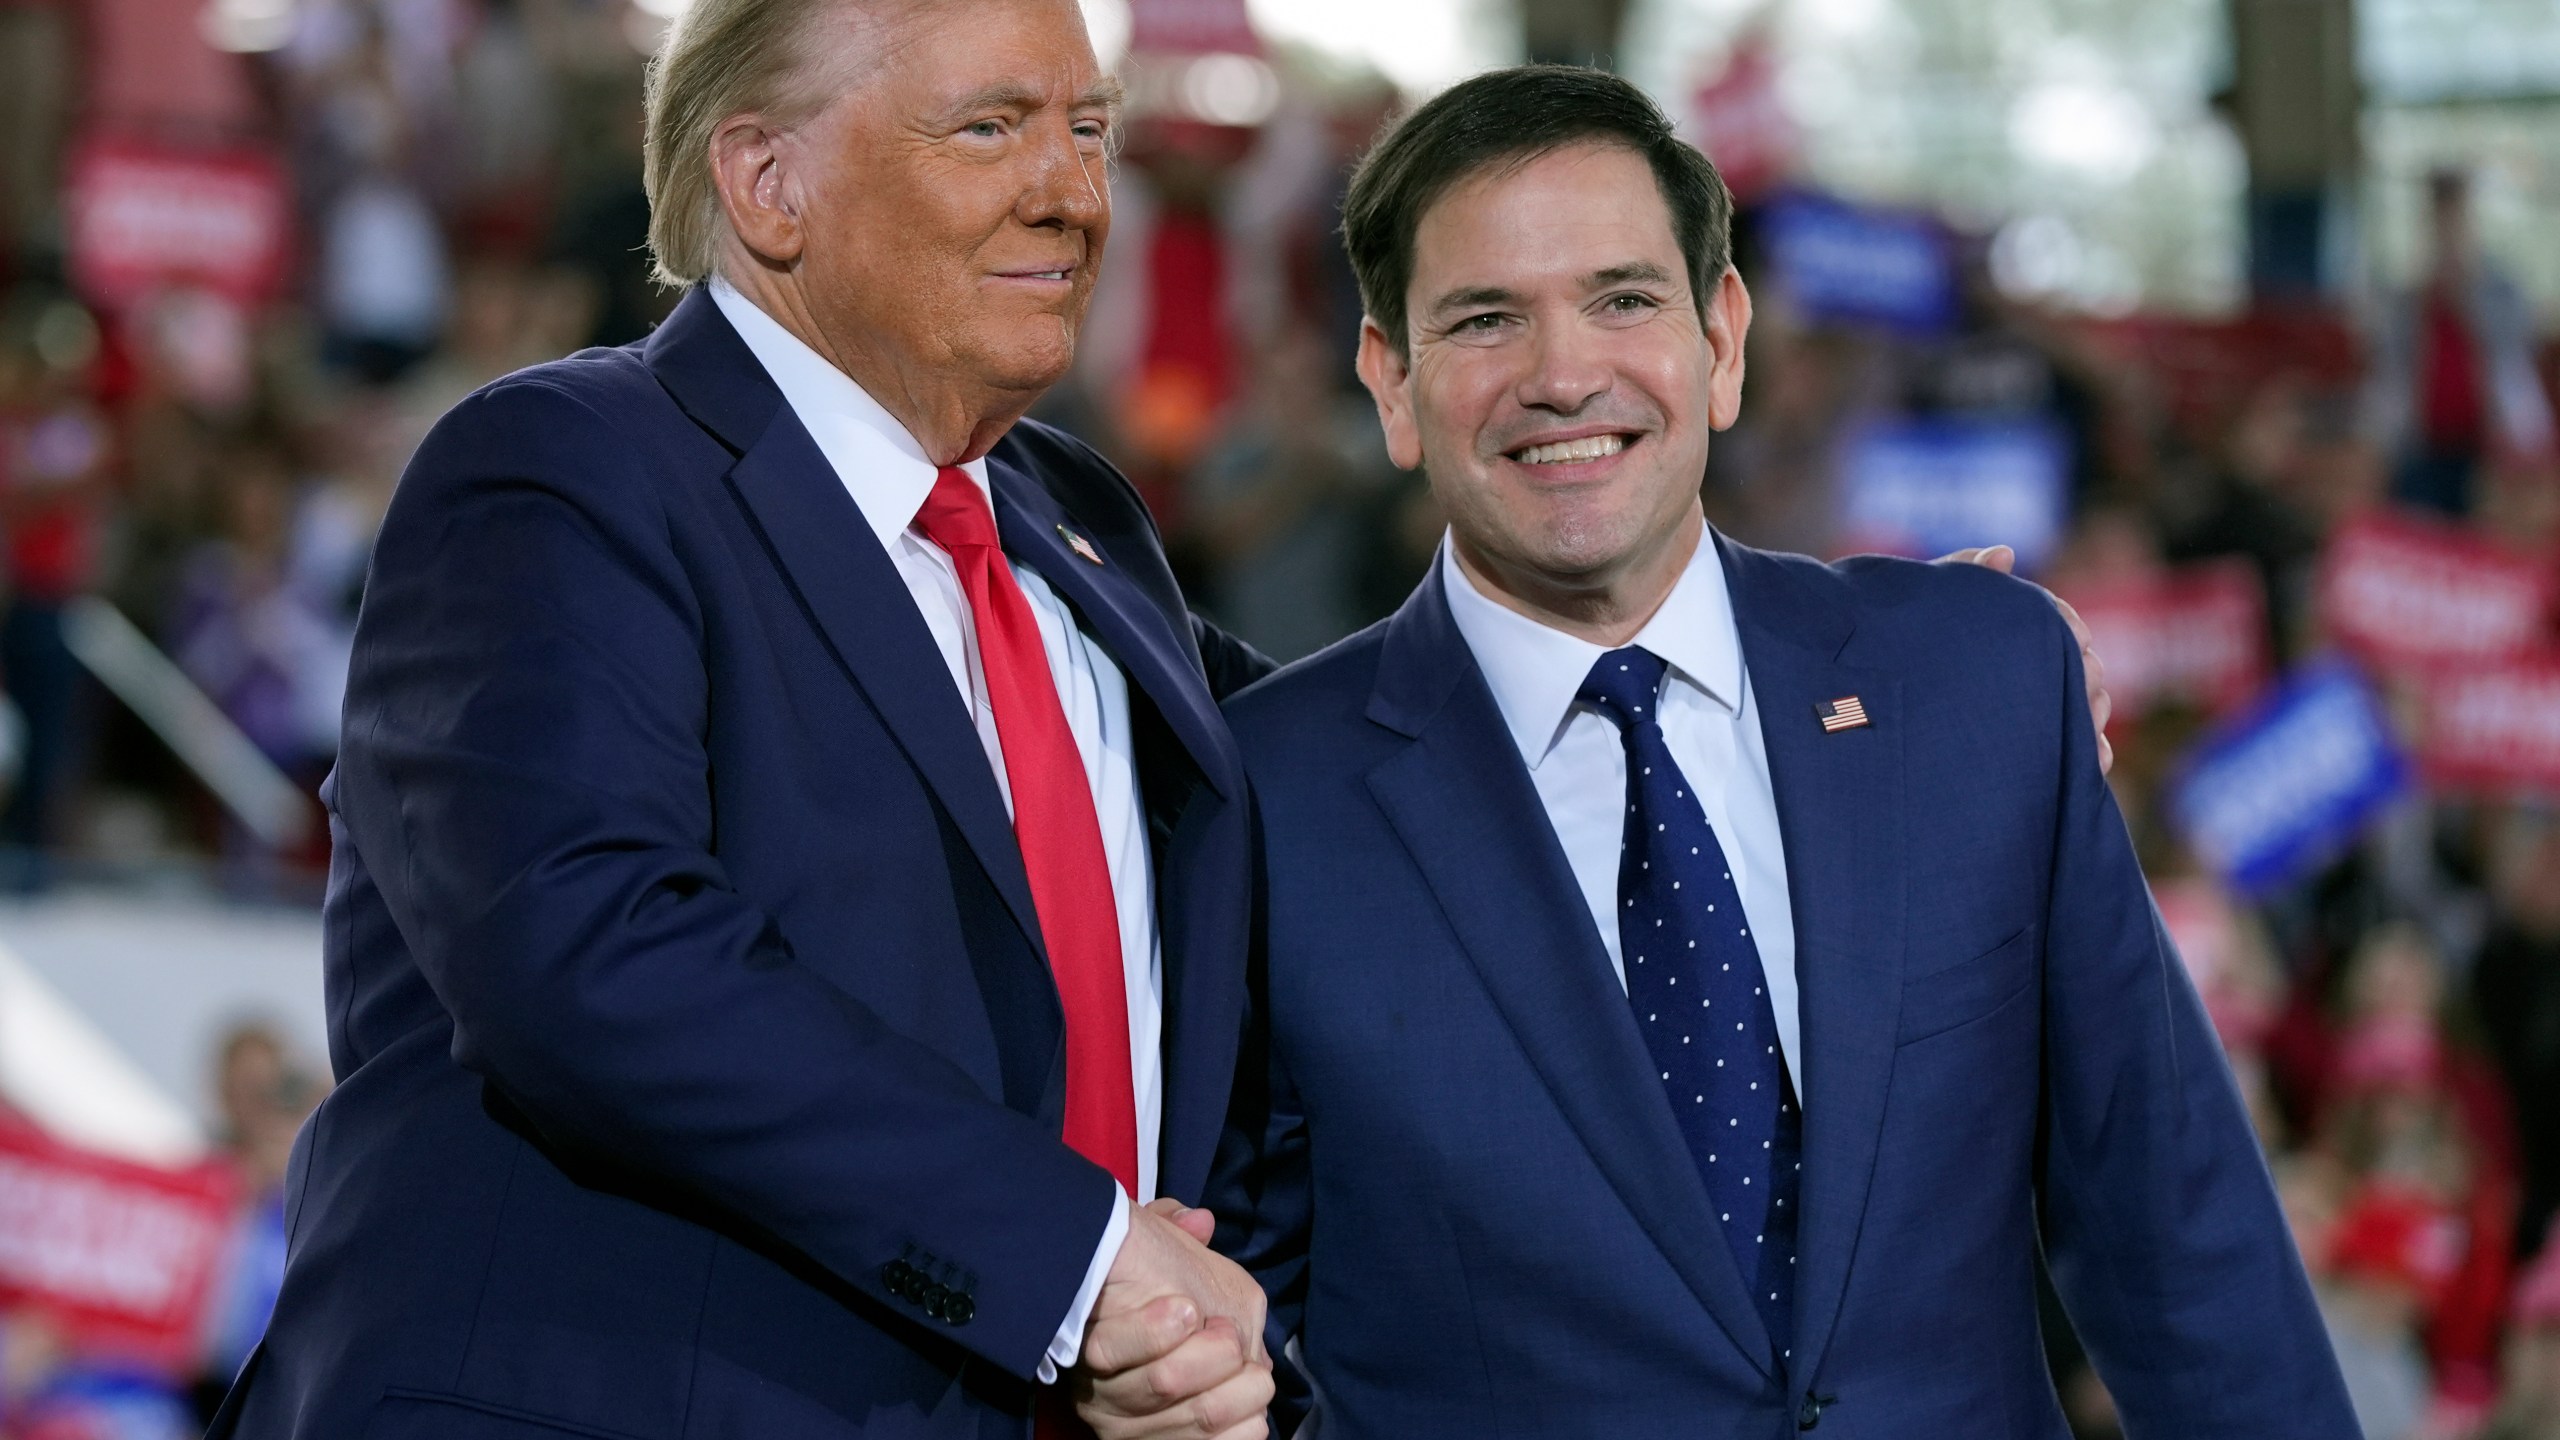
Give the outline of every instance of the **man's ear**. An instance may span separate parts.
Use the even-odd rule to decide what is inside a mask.
[[[787,265],[798,259],[805,242],[797,184],[780,134],[757,115],[731,117],[714,132],[710,142],[711,167],[720,203],[735,236],[756,258],[768,264]]]
[[[1391,461],[1402,470],[1418,469],[1423,461],[1419,430],[1413,409],[1410,389],[1411,359],[1407,351],[1389,338],[1375,320],[1364,315],[1355,368],[1376,405]]]
[[[1713,430],[1730,428],[1738,416],[1743,392],[1746,339],[1752,316],[1752,300],[1738,272],[1728,267],[1719,279],[1705,309],[1707,338],[1711,354],[1708,382],[1708,419]]]

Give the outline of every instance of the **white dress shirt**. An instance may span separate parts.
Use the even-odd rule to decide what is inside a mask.
[[[1668,662],[1657,711],[1671,755],[1699,799],[1730,864],[1765,976],[1784,1060],[1800,1097],[1804,1092],[1794,926],[1768,760],[1723,567],[1711,537],[1704,537],[1668,598],[1631,641]],[[1439,570],[1454,622],[1475,657],[1523,759],[1622,986],[1625,970],[1616,915],[1627,789],[1623,735],[1614,723],[1576,697],[1603,647],[1528,618],[1483,594],[1444,539]]]
[[[711,297],[765,369],[844,485],[904,581],[945,660],[1009,810],[1013,803],[997,725],[990,703],[972,615],[951,558],[912,527],[939,470],[901,423],[850,378],[724,281],[713,279]],[[1162,1112],[1162,970],[1147,827],[1136,775],[1127,678],[1099,643],[1080,629],[1070,608],[1037,572],[1017,562],[1009,565],[1037,623],[1053,680],[1092,790],[1118,917],[1128,1010],[1138,1147],[1138,1204],[1154,1197]],[[1077,1361],[1086,1321],[1131,1223],[1132,1196],[1122,1192],[1090,1265],[1087,1276],[1040,1369],[1044,1383]],[[983,492],[990,487],[983,458],[962,467]]]

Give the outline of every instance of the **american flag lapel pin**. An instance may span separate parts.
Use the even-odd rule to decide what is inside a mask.
[[[1859,697],[1853,695],[1816,703],[1814,707],[1822,729],[1826,734],[1870,726],[1871,722]]]
[[[1081,558],[1098,567],[1105,564],[1104,558],[1094,545],[1084,537],[1071,531],[1062,524],[1056,527],[1057,532],[1071,550]]]

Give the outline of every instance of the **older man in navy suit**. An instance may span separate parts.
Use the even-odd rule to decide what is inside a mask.
[[[1248,867],[1243,778],[1215,700],[1268,666],[1188,617],[1148,517],[1126,482],[1082,444],[1017,417],[1066,370],[1108,225],[1107,154],[1116,90],[1098,71],[1074,0],[695,0],[653,66],[648,135],[653,251],[687,296],[652,338],[506,377],[447,415],[413,461],[381,531],[359,629],[332,811],[327,973],[336,1090],[302,1137],[291,1178],[291,1254],[271,1330],[214,1429],[253,1440],[752,1437],[762,1440],[1069,1435],[1072,1394],[1113,1434],[1258,1436],[1271,1381],[1260,1357],[1262,1294],[1169,1198],[1198,1198],[1220,1129],[1242,1014]],[[1209,1396],[1176,1412],[1134,1378],[1079,1365],[1088,1317],[1129,1313],[1217,1357]]]
[[[1710,434],[1736,417],[1751,303],[1726,254],[1727,197],[1713,170],[1631,86],[1598,72],[1533,67],[1471,79],[1418,110],[1362,164],[1344,226],[1369,313],[1358,358],[1399,464],[1425,467],[1451,527],[1436,567],[1395,617],[1256,686],[1227,706],[1260,813],[1260,923],[1251,1038],[1215,1186],[1220,1242],[1266,1284],[1289,1426],[1312,1408],[1325,1438],[1824,1435],[1882,1440],[2058,1440],[2067,1433],[2039,1344],[2037,1270],[2047,1268],[2134,1435],[2149,1440],[2334,1440],[2357,1433],[2334,1360],[2215,1037],[2160,926],[2102,773],[2078,648],[2036,590],[1982,569],[1871,558],[1831,565],[1739,547],[1705,525],[1698,495]]]

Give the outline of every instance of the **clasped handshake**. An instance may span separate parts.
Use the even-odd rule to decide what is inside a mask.
[[[1080,1416],[1103,1440],[1259,1440],[1267,1434],[1266,1411],[1274,1392],[1271,1362],[1264,1345],[1265,1294],[1242,1268],[1209,1250],[1212,1213],[1162,1198],[1133,1212],[1129,1234],[1107,1274],[1085,1336],[1079,1367],[1065,1379]]]

